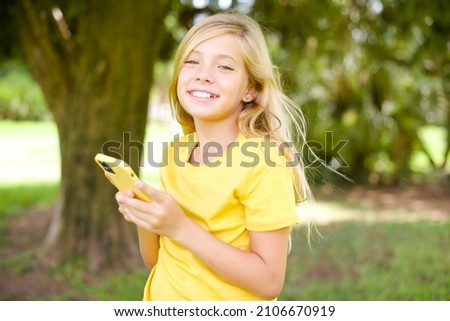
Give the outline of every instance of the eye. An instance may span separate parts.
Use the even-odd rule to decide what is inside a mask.
[[[231,67],[226,65],[219,65],[218,68],[221,69],[231,71],[235,69]]]
[[[192,59],[188,59],[184,61],[184,64],[190,64],[195,65],[193,64],[198,64],[198,61]]]

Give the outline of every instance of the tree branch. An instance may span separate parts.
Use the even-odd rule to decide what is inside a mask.
[[[52,16],[51,14],[52,20],[55,24],[57,32],[56,33],[58,37],[59,41],[64,52],[66,61],[71,61],[72,65],[77,63],[75,52],[75,44],[73,40],[72,34],[64,17],[63,13],[60,8],[56,7],[51,8]]]

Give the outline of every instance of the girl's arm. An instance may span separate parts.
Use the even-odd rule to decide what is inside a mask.
[[[122,193],[118,193],[118,199],[123,205],[123,211],[130,222],[135,223],[140,229],[167,236],[187,248],[207,265],[216,273],[230,282],[251,292],[265,299],[272,299],[278,296],[283,286],[286,268],[289,232],[288,228],[265,232],[250,232],[250,251],[245,251],[234,247],[218,239],[188,218],[170,195],[159,191],[141,182],[136,184],[154,200],[150,204],[130,197]]]
[[[192,252],[214,271],[230,282],[247,290],[267,300],[271,300],[277,297],[281,291],[283,287],[287,261],[289,229],[287,228],[266,232],[250,232],[250,239],[251,245],[249,251],[240,250],[218,239],[190,220],[188,220],[185,227],[174,239]]]
[[[151,270],[156,263],[158,258],[159,244],[159,235],[155,233],[149,231],[137,226],[139,242],[140,253],[146,266]]]
[[[137,225],[137,230],[139,241],[139,245],[140,253],[142,257],[144,262],[149,269],[153,268],[157,261],[159,248],[159,235],[143,228]],[[122,213],[127,221],[131,222],[125,211],[126,206],[123,202],[119,201],[120,195],[124,194],[124,197],[128,197],[133,198],[134,196],[133,192],[128,191],[126,192],[118,192],[116,195],[116,199],[118,200],[119,208],[119,212]]]

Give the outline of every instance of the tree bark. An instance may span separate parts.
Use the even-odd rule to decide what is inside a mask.
[[[30,68],[41,86],[58,128],[61,156],[61,171],[60,196],[40,256],[41,260],[50,263],[62,262],[73,257],[87,257],[90,270],[97,271],[107,268],[133,268],[142,263],[138,248],[135,228],[125,222],[118,212],[114,197],[115,189],[105,178],[93,159],[96,153],[102,151],[102,145],[108,141],[117,141],[123,145],[123,135],[129,132],[133,140],[140,141],[144,139],[150,88],[153,78],[153,66],[158,54],[161,31],[168,1],[121,1],[99,0],[61,2],[60,6],[52,5],[47,1],[20,0],[17,7],[19,30]],[[143,148],[123,148],[123,159],[139,173],[139,159]]]

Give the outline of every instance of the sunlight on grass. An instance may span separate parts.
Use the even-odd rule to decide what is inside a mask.
[[[56,126],[53,122],[26,122],[0,121],[0,164],[2,164],[0,175],[0,181],[2,185],[16,184],[20,182],[57,182],[59,179],[59,166],[60,162],[58,140]]]
[[[382,208],[381,204],[371,199],[362,197],[358,201],[350,202],[345,202],[341,200],[329,200],[323,197],[322,199],[314,202],[300,204],[298,208],[298,213],[301,225],[306,225],[310,223],[321,226],[339,222],[357,221],[369,223],[378,222],[415,222],[420,220],[443,221],[448,220],[448,214],[444,213],[442,209],[427,209],[419,207],[413,208],[404,204],[397,204],[394,206]]]
[[[0,163],[2,166],[0,173],[0,184],[4,186],[7,185],[14,185],[22,182],[26,183],[41,182],[55,182],[59,181],[60,175],[60,164],[59,143],[57,129],[55,123],[51,122],[24,122],[0,121]],[[154,161],[160,161],[164,144],[171,141],[174,135],[180,130],[168,123],[153,122],[148,125],[145,141],[144,150],[141,172],[142,179],[159,183],[159,179],[155,179],[155,175],[158,175],[159,168],[152,168],[149,164],[149,158]]]

